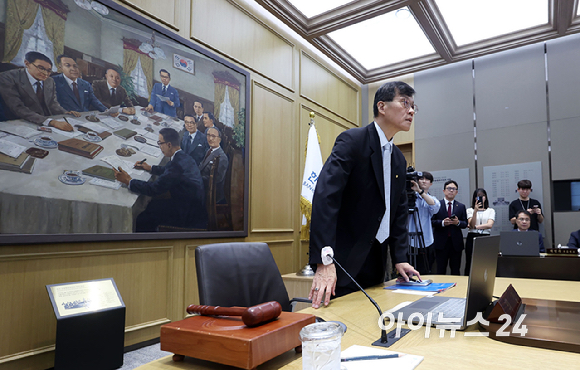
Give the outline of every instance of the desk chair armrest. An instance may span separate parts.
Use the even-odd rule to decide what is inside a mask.
[[[291,312],[294,312],[296,304],[299,303],[312,303],[312,300],[306,298],[298,297],[294,297],[296,298],[292,298],[290,301]]]

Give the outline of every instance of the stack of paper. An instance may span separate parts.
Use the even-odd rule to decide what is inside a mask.
[[[8,156],[15,158],[19,157],[26,149],[27,148],[23,146],[4,139],[0,139],[0,153],[6,154]]]
[[[19,125],[12,122],[8,123],[9,122],[0,122],[0,130],[10,134],[28,139],[34,136],[41,134],[41,132],[35,129],[31,128],[27,126]]]
[[[104,124],[113,130],[118,130],[123,128],[124,127],[122,123],[118,121],[111,117],[102,117],[101,115],[100,120],[100,122]]]

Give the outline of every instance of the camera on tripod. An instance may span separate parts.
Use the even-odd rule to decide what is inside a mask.
[[[416,199],[416,192],[412,189],[412,185],[411,181],[415,181],[418,185],[419,178],[423,176],[422,172],[415,171],[415,169],[412,165],[407,168],[406,179],[406,188],[407,196],[409,207],[414,207]]]

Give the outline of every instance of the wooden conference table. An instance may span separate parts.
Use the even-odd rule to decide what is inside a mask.
[[[461,369],[547,369],[558,368],[569,369],[578,368],[580,361],[580,354],[513,345],[497,341],[487,337],[465,337],[464,333],[480,333],[479,324],[474,324],[464,332],[456,332],[455,338],[450,338],[450,331],[445,331],[443,339],[439,337],[440,330],[432,327],[429,338],[425,338],[425,327],[411,332],[388,349],[409,354],[424,356],[423,361],[417,369],[440,369],[444,370]],[[316,310],[309,308],[299,311],[317,315],[328,321],[335,320],[345,323],[348,328],[342,339],[342,351],[353,345],[370,346],[380,335],[377,310],[362,293],[358,292],[332,300],[328,307]],[[496,278],[494,295],[500,296],[511,282],[522,298],[534,298],[580,302],[580,282],[572,282],[509,278]],[[232,369],[234,368],[186,357],[185,362],[175,363],[169,356],[139,367],[138,370],[197,369]],[[387,310],[405,301],[414,301],[421,296],[394,293],[378,286],[368,290],[369,294],[375,299],[383,311]],[[262,365],[257,369],[302,370],[301,355],[290,351]],[[457,286],[443,293],[442,296],[459,297],[466,297],[468,278],[463,276],[427,276],[437,282],[457,282]],[[391,285],[392,281],[385,284]]]
[[[145,206],[138,202],[139,196],[131,192],[125,187],[114,189],[89,184],[90,177],[86,177],[87,181],[82,185],[66,185],[57,178],[66,170],[76,170],[81,171],[95,165],[110,166],[100,159],[113,155],[132,163],[145,159],[150,164],[159,164],[164,157],[157,147],[157,156],[145,154],[139,151],[130,157],[121,157],[116,155],[116,150],[121,148],[122,144],[139,144],[132,138],[125,140],[112,134],[97,144],[105,149],[92,159],[61,151],[56,148],[48,149],[49,155],[42,159],[36,159],[32,175],[4,170],[0,171],[0,234],[52,234],[85,233],[131,233],[133,228],[133,217]],[[137,125],[111,117],[105,118],[116,123],[121,127],[136,131],[143,130],[149,123],[154,131],[146,141],[156,144],[159,130],[165,126],[173,127],[179,131],[183,126],[183,121],[177,121],[161,113],[153,113],[164,120],[157,126],[155,121],[140,114],[143,108],[136,106],[136,115],[141,124]],[[48,136],[58,142],[69,138],[53,128],[53,133],[38,132],[39,135],[28,139],[10,134],[2,139],[28,147],[38,147],[31,141],[41,136]],[[36,130],[37,125],[21,120],[1,122],[0,125],[8,125],[28,127]],[[65,116],[74,119],[74,123],[90,123],[85,117],[91,112],[83,112],[81,117]],[[141,174],[133,173],[131,177],[147,181],[152,176],[143,170]],[[100,123],[103,128],[110,132],[116,131],[104,124]],[[82,136],[76,136],[77,139],[83,140]],[[53,118],[63,119],[61,115]],[[97,115],[101,120],[105,116]],[[80,135],[76,127],[75,132]]]

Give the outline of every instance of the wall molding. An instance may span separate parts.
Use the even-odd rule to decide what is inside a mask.
[[[170,28],[175,31],[179,32],[181,30],[176,25],[163,19],[159,17],[147,10],[133,3],[129,0],[116,0],[122,4],[134,9],[150,18],[161,23],[165,26]]]

